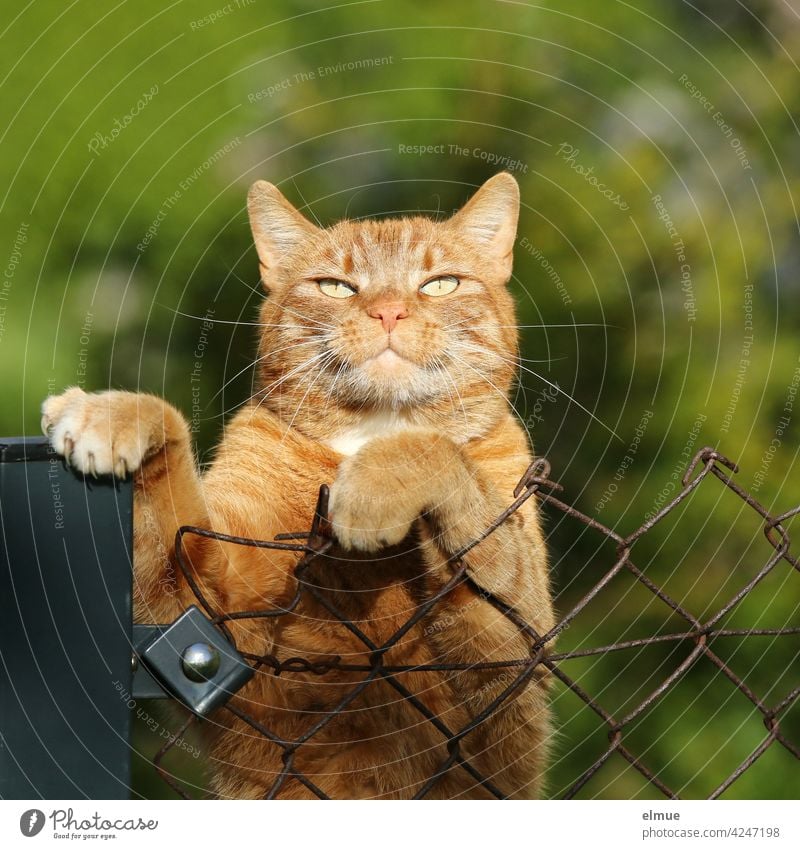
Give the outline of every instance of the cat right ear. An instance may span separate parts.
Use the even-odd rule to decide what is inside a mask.
[[[265,181],[257,181],[250,187],[247,203],[249,218],[261,269],[262,281],[267,288],[266,277],[273,273],[283,256],[304,240],[316,234],[319,230],[297,210],[274,185]]]
[[[499,278],[506,283],[511,274],[520,203],[519,187],[514,177],[508,172],[500,172],[485,182],[470,199],[449,221],[478,246],[495,262]]]

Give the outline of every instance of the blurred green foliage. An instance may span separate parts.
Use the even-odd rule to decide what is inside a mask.
[[[624,533],[636,528],[680,477],[696,448],[712,444],[741,464],[740,482],[776,512],[800,502],[797,461],[798,298],[798,50],[800,26],[781,3],[542,2],[415,3],[368,0],[337,5],[261,0],[63,5],[43,0],[16,11],[4,27],[0,177],[4,277],[0,282],[0,344],[4,373],[0,426],[4,433],[37,433],[41,399],[67,385],[137,388],[162,394],[191,415],[193,371],[203,315],[215,318],[201,358],[201,412],[194,415],[201,458],[220,437],[225,416],[250,394],[256,311],[261,295],[244,207],[246,188],[256,178],[271,179],[311,216],[327,223],[339,217],[453,211],[483,179],[505,166],[521,180],[523,204],[514,277],[525,361],[515,406],[567,491],[566,500]],[[639,716],[626,739],[667,784],[690,796],[707,794],[759,744],[766,731],[749,702],[708,661],[700,660],[656,707]],[[753,576],[771,551],[757,524],[734,495],[709,479],[680,511],[639,542],[633,554],[639,567],[699,617],[709,616]],[[680,620],[640,584],[622,574],[564,632],[560,648],[589,647],[683,628]],[[576,660],[564,668],[618,717],[634,707],[691,649],[682,642]],[[772,706],[797,684],[797,639],[755,638],[714,642],[714,649]],[[555,513],[549,525],[558,608],[564,613],[613,563],[613,551]],[[558,739],[549,788],[557,796],[607,745],[607,728],[574,695],[557,688]],[[732,627],[775,627],[798,622],[798,578],[782,563],[728,618]],[[725,794],[732,798],[796,796],[797,763],[776,745]],[[617,756],[584,788],[582,796],[649,798],[658,792]],[[787,736],[799,743],[798,704],[781,720]],[[162,793],[138,765],[141,793]],[[405,151],[415,144],[436,148],[420,156]]]

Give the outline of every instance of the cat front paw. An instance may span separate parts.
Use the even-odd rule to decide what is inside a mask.
[[[402,495],[393,490],[387,476],[378,474],[375,469],[366,469],[356,462],[345,461],[341,467],[330,492],[329,517],[335,537],[343,548],[373,553],[383,548],[402,542],[410,533],[412,524],[421,511],[421,507],[403,499]]]
[[[47,397],[42,406],[42,429],[49,438],[53,450],[64,457],[69,464],[82,473],[95,476],[109,474],[122,478],[137,471],[148,458],[160,450],[169,439],[181,431],[182,420],[177,412],[155,396],[116,391],[88,393],[74,386],[59,395]]]
[[[422,514],[432,510],[446,518],[449,510],[462,511],[462,499],[453,496],[473,483],[458,449],[450,440],[438,434],[419,430],[373,438],[354,455],[343,460],[330,493],[329,516],[335,535],[343,547],[369,552],[401,542],[407,537],[415,520]]]

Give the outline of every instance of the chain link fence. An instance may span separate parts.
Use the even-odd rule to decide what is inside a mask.
[[[317,663],[304,658],[241,653],[256,671],[273,675],[359,673],[364,676],[330,709],[297,739],[285,739],[232,703],[222,706],[280,750],[283,766],[266,796],[274,799],[289,781],[299,781],[318,798],[329,798],[311,779],[296,768],[296,754],[377,679],[386,682],[440,732],[448,754],[413,798],[425,798],[449,770],[465,770],[494,797],[504,797],[490,776],[482,775],[462,752],[462,741],[539,675],[545,674],[583,701],[607,728],[608,745],[560,795],[570,799],[615,758],[622,758],[666,798],[680,798],[676,790],[666,785],[646,758],[629,745],[625,735],[637,719],[665,697],[694,664],[704,658],[716,667],[743,699],[747,699],[763,720],[763,738],[708,796],[717,799],[773,746],[783,747],[793,758],[793,780],[800,783],[800,748],[782,731],[781,720],[800,696],[800,681],[782,700],[768,704],[712,648],[717,640],[731,638],[747,640],[759,637],[784,638],[800,634],[800,627],[735,629],[723,627],[723,619],[777,567],[800,571],[798,560],[791,552],[787,522],[800,511],[800,506],[775,516],[731,478],[738,466],[708,446],[697,453],[688,466],[676,496],[647,521],[626,537],[563,502],[558,495],[563,487],[551,480],[548,460],[537,458],[525,473],[514,492],[515,500],[478,538],[448,559],[454,571],[448,584],[418,606],[402,627],[380,646],[338,609],[326,593],[305,578],[311,565],[335,544],[326,521],[328,489],[322,486],[312,526],[307,533],[287,534],[270,541],[235,537],[196,527],[182,527],[176,538],[176,561],[202,609],[235,646],[228,624],[236,620],[291,616],[307,593],[363,644],[370,662],[360,665],[335,659]],[[547,633],[538,634],[511,606],[476,584],[468,571],[468,552],[494,531],[532,497],[604,542],[611,541],[616,553],[612,565]],[[633,558],[633,546],[709,479],[717,480],[761,519],[769,556],[754,576],[709,617],[700,620],[637,567]],[[516,626],[528,641],[528,655],[516,659],[475,664],[433,663],[422,666],[401,666],[385,664],[385,655],[408,631],[433,611],[444,596],[463,582]],[[219,616],[195,581],[183,546],[186,535],[198,535],[237,545],[298,552],[296,595],[284,609],[227,612]],[[686,626],[678,631],[571,651],[556,651],[554,641],[588,606],[599,604],[602,591],[625,570]],[[570,663],[579,659],[648,646],[658,643],[688,644],[691,651],[634,707],[620,716],[609,711],[569,674]],[[403,673],[424,670],[447,675],[492,669],[503,675],[504,689],[462,728],[451,728],[403,685]],[[179,794],[189,798],[164,761],[197,718],[192,714],[168,740],[152,761],[160,776]]]

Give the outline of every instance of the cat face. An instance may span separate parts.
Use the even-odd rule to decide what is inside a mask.
[[[248,205],[267,298],[262,309],[262,333],[259,362],[264,404],[305,422],[322,403],[328,415],[337,411],[394,411],[416,417],[428,413],[471,421],[474,429],[498,400],[504,402],[515,370],[516,334],[513,304],[504,284],[509,280],[519,203],[516,181],[504,172],[489,180],[458,213],[443,222],[421,217],[354,222],[343,221],[324,229],[310,224],[270,183],[258,182],[250,190]],[[483,415],[477,414],[481,400],[487,405]]]

